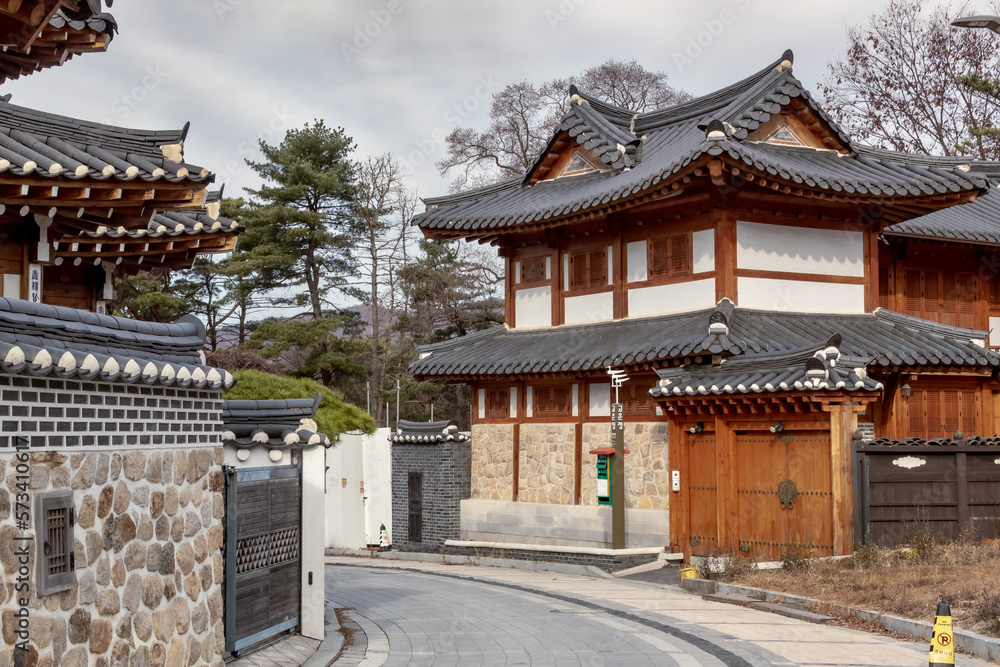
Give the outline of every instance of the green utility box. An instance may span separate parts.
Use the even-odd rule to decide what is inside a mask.
[[[597,493],[599,505],[611,505],[611,454],[597,454]]]

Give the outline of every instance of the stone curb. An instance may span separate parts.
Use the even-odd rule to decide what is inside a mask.
[[[324,610],[325,626],[325,637],[316,651],[301,667],[329,667],[339,656],[344,644],[344,636],[334,607],[326,605]]]
[[[816,605],[821,609],[830,609],[843,616],[850,616],[878,624],[886,630],[929,641],[933,630],[933,624],[870,610],[821,602],[813,598],[745,586],[724,584],[709,580],[695,579],[687,579],[681,581],[681,587],[688,592],[700,595],[708,593],[734,594],[757,599],[762,599],[770,602],[781,599],[807,606]],[[1000,662],[1000,639],[992,638],[965,630],[954,629],[956,647],[967,653],[990,660]]]
[[[326,549],[326,557],[353,556],[362,559],[373,559],[426,562],[462,565],[474,565],[487,567],[512,568],[539,571],[549,571],[564,574],[574,574],[606,579],[614,576],[596,567],[563,563],[555,563],[543,561],[532,561],[509,559],[416,552],[389,551],[385,552],[374,552],[374,558],[366,551],[348,549]]]

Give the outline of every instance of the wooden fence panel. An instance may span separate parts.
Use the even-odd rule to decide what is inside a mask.
[[[1000,537],[1000,446],[967,445],[962,441],[951,445],[868,445],[856,443],[855,465],[860,469],[855,497],[862,510],[856,515],[856,534],[859,544],[867,535],[874,544],[890,547],[901,545],[912,539],[918,527],[941,539],[956,539],[966,528],[977,539]]]

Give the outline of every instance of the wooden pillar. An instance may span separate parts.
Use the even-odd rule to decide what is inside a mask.
[[[717,520],[718,542],[720,554],[738,555],[738,529],[737,478],[735,468],[736,455],[735,444],[735,433],[722,416],[716,416],[715,421],[716,431],[717,473]]]
[[[518,500],[519,488],[519,462],[520,456],[519,452],[520,428],[521,423],[514,423],[512,429],[512,444],[513,448],[512,461],[512,496],[511,500],[515,502]]]
[[[583,425],[582,421],[575,424],[574,485],[574,489],[573,504],[577,505],[581,504],[582,459],[582,441]]]
[[[864,410],[864,405],[855,405],[849,400],[841,404],[831,404],[823,407],[830,416],[831,491],[832,495],[833,555],[845,555],[853,552],[854,539],[852,471],[851,445],[854,432],[857,428],[857,410]]]
[[[735,214],[731,211],[718,211],[715,239],[716,253],[716,301],[728,298],[738,305],[737,282],[735,274],[736,262],[737,240]]]
[[[688,489],[688,469],[686,445],[686,439],[680,424],[676,418],[668,418],[668,462],[671,470],[679,470],[681,478],[681,491],[676,493],[671,491],[668,504],[670,528],[670,540],[671,546],[682,552],[686,560],[691,557]]]

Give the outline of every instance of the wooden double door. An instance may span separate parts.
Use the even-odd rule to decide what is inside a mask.
[[[720,434],[715,432],[683,433],[680,451],[676,450],[682,483],[673,527],[684,553],[689,556],[740,556],[764,562],[780,560],[784,554],[815,557],[832,555],[835,549],[834,500],[831,467],[831,440],[829,431],[809,430],[772,433],[768,430],[736,430]]]

